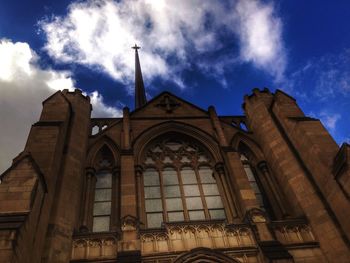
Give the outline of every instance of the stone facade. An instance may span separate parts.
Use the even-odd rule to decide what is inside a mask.
[[[244,116],[218,116],[213,106],[204,110],[167,92],[162,93],[134,111],[125,108],[122,118],[91,118],[90,100],[79,91],[59,91],[44,101],[40,120],[32,126],[24,151],[15,158],[11,167],[1,175],[0,194],[0,262],[133,262],[156,263],[219,262],[279,262],[329,262],[350,263],[349,241],[350,237],[350,146],[346,144],[339,148],[319,120],[305,116],[292,97],[279,90],[272,94],[269,90],[254,89],[252,93],[244,98]],[[171,201],[180,200],[181,208],[171,210],[167,187],[177,187],[182,193]],[[183,167],[193,167],[199,183],[186,185]],[[166,186],[165,171],[178,175],[180,182]],[[201,201],[202,208],[191,211],[191,198]],[[211,171],[211,177],[202,178],[202,166]],[[147,174],[161,180],[159,186],[146,178]],[[162,210],[147,205],[160,201]],[[206,194],[207,189],[219,189],[217,194]],[[199,189],[198,195],[186,192],[186,189]],[[180,216],[181,220],[172,220],[173,216]],[[155,189],[162,189],[157,195]],[[164,219],[157,222],[157,216]]]

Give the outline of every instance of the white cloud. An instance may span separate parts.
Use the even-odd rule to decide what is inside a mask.
[[[28,61],[36,59],[34,55],[29,48],[28,44],[19,42],[14,44],[9,41],[4,40],[1,47],[0,52],[0,58],[1,56],[0,65],[0,79],[4,81],[11,81],[17,77],[16,74],[23,74],[29,76],[33,73],[28,62]]]
[[[334,132],[336,127],[337,121],[341,119],[341,115],[337,113],[332,113],[324,111],[323,110],[320,114],[320,118],[322,122],[326,127],[328,129],[332,132]]]
[[[333,98],[337,96],[350,96],[350,73],[348,70],[349,66],[347,64],[345,69],[343,66],[345,65],[333,65],[329,68],[319,68],[319,65],[315,67],[318,67],[316,74],[318,74],[315,90],[315,95],[320,99],[324,100],[328,100],[329,98]]]
[[[122,115],[122,110],[115,107],[112,107],[105,104],[103,100],[103,96],[97,91],[93,91],[95,92],[89,93],[90,99],[93,109],[92,113],[92,117],[121,117]]]
[[[74,82],[69,72],[65,71],[57,71],[50,69],[42,69],[37,65],[38,56],[30,47],[27,43],[18,42],[14,43],[9,40],[0,40],[0,113],[1,125],[0,148],[0,172],[10,166],[12,160],[17,154],[23,150],[25,142],[32,124],[38,120],[41,109],[41,102],[49,96],[59,89],[73,89]],[[115,115],[120,115],[120,111],[114,108],[106,106],[103,102],[103,98],[96,91],[90,94],[94,110],[99,117]]]
[[[286,57],[283,45],[282,36],[282,24],[281,19],[274,14],[274,8],[272,4],[263,4],[258,1],[249,1],[241,0],[236,7],[239,22],[237,30],[239,32],[241,44],[241,55],[244,60],[253,62],[258,67],[271,72],[275,76],[277,81],[282,81],[286,64]]]
[[[68,13],[64,16],[55,16],[41,21],[40,25],[47,38],[46,50],[52,57],[62,62],[77,63],[100,69],[114,78],[126,83],[132,82],[133,76],[133,58],[130,47],[135,43],[142,45],[142,65],[145,79],[151,79],[157,76],[173,80],[181,85],[178,72],[188,66],[188,61],[193,52],[204,53],[220,49],[222,45],[219,40],[219,34],[226,32],[231,35],[232,39],[239,39],[241,52],[240,61],[249,62],[271,74],[278,80],[282,77],[285,66],[285,57],[281,34],[282,28],[281,20],[276,15],[272,4],[267,4],[253,0],[232,0],[225,4],[219,1],[203,0],[157,0],[137,0],[123,1],[101,0],[89,0],[72,3],[68,9]],[[170,63],[168,57],[172,58]]]
[[[338,53],[328,54],[318,57],[306,62],[305,64],[291,74],[290,75],[283,85],[284,89],[291,93],[300,99],[317,101],[330,102],[337,98],[350,96],[350,49],[339,51]]]

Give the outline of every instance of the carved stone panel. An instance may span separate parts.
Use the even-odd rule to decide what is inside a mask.
[[[73,240],[72,255],[72,261],[79,260],[89,260],[94,259],[99,260],[116,258],[117,254],[117,238],[111,235],[103,236],[99,237],[95,235],[94,236],[77,238]]]
[[[251,229],[244,225],[238,225],[234,227],[229,227],[222,223],[197,223],[179,224],[173,223],[175,224],[166,224],[166,229],[160,232],[160,231],[153,232],[147,231],[141,234],[141,251],[143,255],[165,252],[173,252],[188,251],[195,248],[201,247],[205,247],[213,249],[220,249],[236,247],[236,248],[243,247],[255,247],[255,241]]]

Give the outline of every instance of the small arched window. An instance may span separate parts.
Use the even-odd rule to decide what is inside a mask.
[[[241,154],[240,158],[241,160],[250,185],[254,192],[260,208],[263,210],[266,210],[266,205],[264,201],[264,198],[262,188],[261,188],[253,171],[250,163],[249,160],[246,155],[242,154]]]
[[[160,227],[162,222],[168,222],[198,220],[226,219],[224,208],[217,183],[213,175],[212,162],[209,154],[198,145],[188,141],[182,140],[173,140],[165,139],[152,145],[146,152],[144,160],[143,187],[144,185],[144,204],[146,216],[147,226],[151,228]]]

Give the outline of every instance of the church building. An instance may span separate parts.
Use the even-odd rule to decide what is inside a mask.
[[[24,150],[15,157],[11,166],[0,177],[0,262],[34,263],[38,262],[59,263],[97,262],[140,263],[293,263],[350,263],[350,146],[344,143],[340,148],[318,119],[305,116],[292,97],[280,90],[274,91],[255,89],[243,99],[244,116],[219,116],[213,106],[203,109],[169,92],[162,92],[147,102],[137,47],[135,45],[135,110],[125,107],[121,118],[91,118],[92,107],[89,99],[79,89],[58,91],[44,101],[40,119],[32,125]]]

